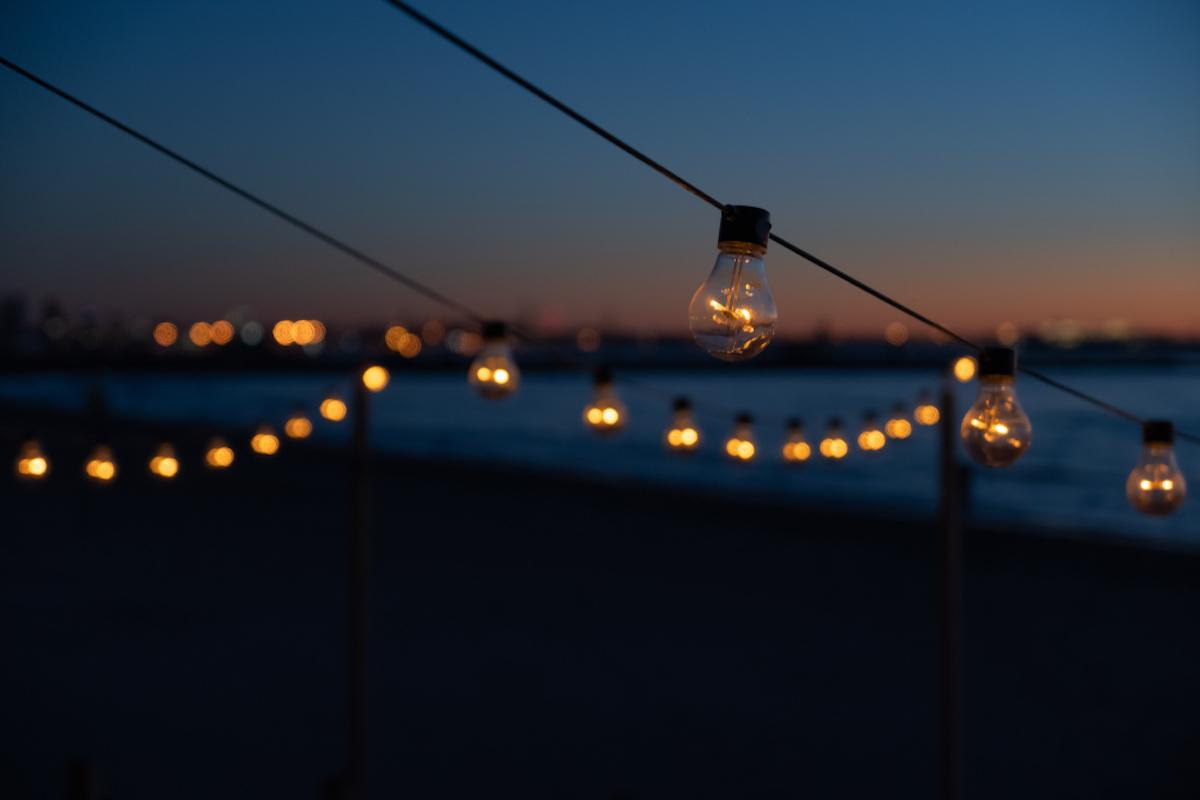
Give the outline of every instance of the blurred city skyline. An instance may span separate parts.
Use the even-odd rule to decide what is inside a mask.
[[[971,7],[767,3],[742,20],[726,4],[661,2],[584,8],[541,2],[498,4],[428,0],[418,8],[723,201],[768,207],[779,234],[946,325],[976,336],[1008,323],[1020,331],[1200,337],[1200,148],[1200,8],[1190,3],[1000,3]],[[7,4],[0,12],[0,54],[202,164],[482,313],[568,332],[584,327],[665,335],[686,333],[686,306],[715,259],[716,212],[379,2],[284,3]],[[450,316],[6,70],[0,76],[0,293],[26,296],[32,319],[50,296],[71,316],[213,322],[237,311],[260,321],[309,318],[361,326]],[[888,324],[904,323],[913,339],[928,338],[922,326],[775,246],[766,258],[782,336],[882,337]]]

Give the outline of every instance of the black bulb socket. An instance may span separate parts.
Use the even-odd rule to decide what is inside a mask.
[[[993,376],[1015,376],[1016,370],[1016,353],[1014,349],[1002,347],[987,347],[982,350],[978,360],[980,377]]]
[[[675,411],[686,411],[691,409],[691,401],[686,397],[677,397],[672,404]]]
[[[735,420],[737,424],[753,424],[753,416],[749,413],[745,412],[741,412],[736,416]]]
[[[1143,423],[1143,440],[1144,444],[1173,444],[1174,438],[1174,429],[1172,421],[1160,420],[1153,420]]]
[[[727,242],[737,242],[755,244],[765,248],[768,244],[771,225],[769,212],[763,209],[749,206],[736,206],[728,205],[723,208],[718,240],[718,245]]]
[[[482,323],[482,329],[481,334],[483,339],[487,341],[498,340],[504,340],[507,336],[507,326],[505,322],[501,321],[487,321]]]
[[[803,422],[802,418],[796,417],[788,419],[787,426],[788,431],[797,431],[803,429]]]

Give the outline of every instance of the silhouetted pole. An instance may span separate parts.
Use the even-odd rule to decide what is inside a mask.
[[[349,490],[350,497],[348,551],[348,650],[346,787],[352,800],[363,800],[366,796],[368,645],[368,609],[370,550],[368,459],[368,425],[369,393],[362,380],[361,374],[356,373],[350,455]]]
[[[955,411],[953,376],[947,371],[942,375],[940,433],[940,462],[941,484],[940,513],[940,578],[939,593],[940,619],[939,642],[940,648],[939,702],[940,754],[939,796],[944,800],[959,800],[961,796],[961,615],[962,523],[961,515],[960,470],[957,462],[956,449],[958,434]]]

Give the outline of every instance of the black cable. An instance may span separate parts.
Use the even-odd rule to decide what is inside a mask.
[[[478,322],[483,320],[481,315],[390,267],[232,183],[109,116],[0,56],[0,63],[84,110],[150,146],[167,156],[298,228],[388,277],[401,283],[440,305],[458,312]]]

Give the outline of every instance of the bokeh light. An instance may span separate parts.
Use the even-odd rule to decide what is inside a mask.
[[[1012,346],[1019,340],[1019,332],[1016,326],[1010,322],[1003,322],[996,328],[996,337],[998,342],[1005,346]]]
[[[295,344],[302,346],[313,344],[316,340],[316,328],[310,320],[298,320],[292,324],[292,339]]]
[[[174,477],[178,473],[179,465],[172,445],[163,443],[149,462],[149,470],[156,476],[169,479]]]
[[[911,435],[912,431],[912,425],[906,419],[900,418],[893,418],[888,421],[885,426],[885,431],[888,436],[894,439],[904,439]]]
[[[115,479],[117,472],[117,466],[110,448],[105,445],[98,445],[85,463],[85,473],[87,477],[97,482],[106,483]]]
[[[196,322],[191,327],[189,331],[189,338],[193,344],[199,347],[203,347],[212,342],[212,328],[207,322]]]
[[[427,345],[434,346],[441,343],[445,334],[445,329],[441,322],[434,320],[426,322],[422,327],[421,332],[421,337]]]
[[[303,439],[308,437],[312,433],[313,427],[311,421],[301,412],[296,412],[289,418],[285,424],[285,434],[289,437],[295,439]]]
[[[365,387],[373,392],[378,392],[385,388],[390,379],[390,375],[386,369],[380,366],[370,366],[362,374],[362,380]]]
[[[278,344],[286,346],[294,343],[295,339],[295,324],[289,320],[282,320],[276,323],[272,331],[273,337]]]
[[[24,443],[19,453],[15,466],[16,473],[20,478],[37,480],[46,476],[49,471],[49,461],[41,450],[39,443],[35,440],[31,440]]]
[[[262,325],[255,321],[249,321],[242,326],[240,334],[242,341],[249,346],[255,346],[262,342],[264,334],[264,329]]]
[[[216,469],[223,469],[228,467],[234,462],[234,452],[227,444],[223,438],[218,436],[210,439],[205,456],[206,464],[210,467]]]
[[[578,333],[576,339],[577,346],[581,351],[590,353],[598,350],[601,343],[601,338],[599,332],[591,328],[583,328]]]
[[[907,327],[903,323],[895,322],[888,325],[885,330],[885,338],[888,343],[894,346],[899,346],[905,343],[909,336]]]
[[[940,419],[940,413],[938,409],[935,405],[928,403],[924,403],[917,406],[914,412],[914,418],[917,423],[926,426],[931,426],[937,423]]]
[[[154,341],[161,346],[168,347],[174,344],[177,338],[178,331],[175,325],[169,322],[161,322],[155,326],[153,333]]]
[[[210,331],[211,341],[218,346],[222,346],[228,344],[233,338],[235,332],[232,324],[225,320],[221,320],[212,324]]]
[[[956,378],[961,382],[965,382],[969,381],[975,376],[977,369],[977,361],[974,357],[968,356],[963,356],[956,361],[953,367],[953,371]]]
[[[322,416],[327,419],[335,422],[340,421],[346,416],[347,410],[346,404],[339,398],[331,396],[322,401],[319,410]]]
[[[272,429],[268,426],[260,427],[251,440],[251,447],[254,452],[264,455],[273,455],[279,448],[279,440]]]

